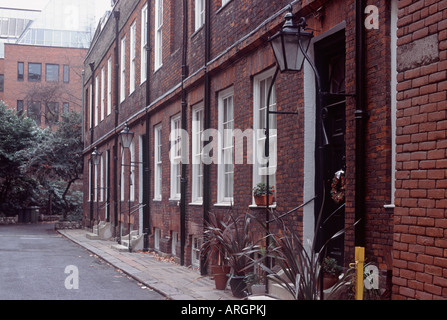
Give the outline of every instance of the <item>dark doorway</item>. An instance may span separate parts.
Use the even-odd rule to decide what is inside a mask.
[[[322,209],[322,224],[319,234],[318,242],[320,247],[324,243],[337,232],[344,228],[345,216],[344,199],[331,194],[331,190],[341,191],[341,184],[346,168],[346,145],[345,141],[346,125],[345,78],[346,57],[345,48],[345,29],[338,32],[315,43],[315,62],[321,78],[322,92],[328,93],[323,96],[321,105],[317,105],[317,132],[316,147],[318,151],[316,157],[317,168],[316,177],[316,192],[320,200],[316,207],[316,218]],[[340,236],[329,243],[325,255],[335,258],[339,263],[343,265],[344,253],[344,237]],[[337,187],[333,188],[334,177],[338,177]]]

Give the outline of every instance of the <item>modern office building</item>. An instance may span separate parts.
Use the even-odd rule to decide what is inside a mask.
[[[83,62],[97,25],[97,20],[95,16],[95,1],[79,0],[50,0],[46,6],[40,11],[9,8],[0,8],[1,29],[0,54],[0,100],[4,101],[8,107],[33,118],[37,124],[45,127],[57,124],[61,113],[82,110],[82,78]]]

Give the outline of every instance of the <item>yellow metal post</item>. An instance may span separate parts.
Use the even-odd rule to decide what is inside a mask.
[[[355,247],[355,262],[356,268],[355,272],[356,272],[355,293],[355,299],[358,300],[363,300],[363,280],[365,253],[365,248],[363,247]]]

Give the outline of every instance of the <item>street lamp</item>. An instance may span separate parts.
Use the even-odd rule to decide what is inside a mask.
[[[298,114],[297,112],[277,111],[270,111],[270,99],[273,87],[279,71],[284,72],[300,72],[306,59],[311,66],[315,74],[316,82],[316,90],[320,105],[322,102],[322,97],[320,79],[317,68],[307,53],[313,36],[311,32],[305,31],[307,25],[305,17],[301,17],[296,25],[294,21],[295,16],[292,12],[292,6],[289,4],[289,11],[285,16],[285,23],[279,32],[272,36],[269,40],[277,63],[277,67],[271,82],[268,92],[266,103],[266,127],[265,156],[267,160],[267,175],[266,179],[267,185],[267,199],[269,199],[269,160],[270,126],[269,122],[270,118],[270,114]],[[269,237],[269,226],[270,222],[269,213],[269,201],[267,201],[266,210],[266,223],[267,227],[266,250],[268,250],[270,240]],[[270,259],[267,262],[270,268]],[[268,280],[266,277],[266,286]]]
[[[301,70],[305,59],[309,62],[314,71],[317,84],[317,95],[321,104],[321,91],[320,78],[317,70],[307,53],[314,33],[305,31],[307,25],[305,17],[300,18],[298,25],[294,22],[295,15],[292,12],[292,6],[289,4],[289,11],[285,16],[285,22],[281,30],[274,35],[269,40],[277,63],[277,67],[270,85],[266,102],[266,125],[265,132],[266,136],[265,145],[265,157],[267,160],[267,199],[269,199],[269,184],[270,130],[270,114],[278,114],[297,115],[297,112],[274,111],[270,111],[270,99],[273,87],[275,83],[279,71],[284,72],[298,72]],[[269,207],[269,201],[267,201],[267,214],[266,221],[269,221],[268,211]]]
[[[307,26],[305,18],[301,18],[297,26],[293,20],[294,16],[291,10],[286,14],[285,19],[286,21],[281,30],[269,39],[278,65],[281,72],[290,71],[300,71],[303,65],[313,34],[304,30]]]
[[[99,185],[98,173],[98,169],[97,171],[98,166],[100,163],[102,155],[102,152],[100,152],[96,149],[98,148],[96,146],[91,156],[92,161],[95,167],[95,174],[97,182],[96,189],[96,220],[98,220],[99,212],[99,190],[98,183]]]
[[[126,121],[123,131],[121,131],[120,135],[120,139],[122,147],[125,148],[130,148],[130,146],[132,142],[134,136],[134,132],[131,132],[129,129],[127,122]]]
[[[99,152],[96,147],[95,148],[91,156],[92,156],[92,160],[95,166],[99,165],[100,161],[101,161],[102,153],[103,152]]]
[[[132,141],[134,137],[134,132],[130,131],[130,130],[126,121],[124,129],[120,132],[120,138],[121,144],[123,148],[123,153],[125,149],[129,149],[132,143]],[[133,251],[132,250],[131,245],[131,203],[130,199],[131,187],[132,180],[131,179],[131,170],[132,162],[130,159],[129,170],[129,183],[128,192],[129,190],[128,199],[128,232],[129,240],[128,238],[129,248],[129,252]],[[121,166],[123,167],[124,165],[122,162]]]

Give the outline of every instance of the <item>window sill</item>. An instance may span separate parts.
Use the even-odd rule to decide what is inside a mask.
[[[196,202],[192,202],[187,205],[194,206],[202,206],[203,204],[203,202],[202,201],[198,201]]]
[[[163,64],[158,65],[160,66],[155,66],[154,69],[153,74],[155,74],[162,68]]]
[[[218,14],[228,6],[232,1],[233,0],[229,0],[229,1],[221,6],[216,12],[216,14]]]
[[[200,33],[201,30],[204,29],[204,23],[203,25],[196,29],[190,37],[190,39],[194,38],[198,33]]]
[[[248,208],[252,209],[263,208],[267,208],[267,206],[259,206],[255,204],[252,204],[248,206],[250,207]],[[271,205],[269,205],[269,208],[271,208],[275,209],[277,205],[276,202]]]
[[[231,207],[235,204],[231,202],[221,202],[220,203],[216,203],[215,202],[214,207]]]

